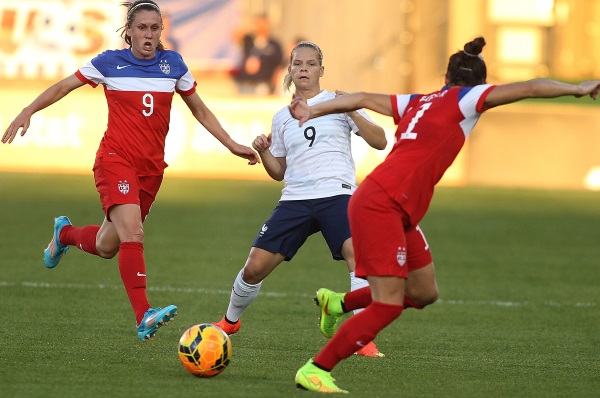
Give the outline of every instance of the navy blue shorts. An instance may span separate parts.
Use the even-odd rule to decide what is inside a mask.
[[[339,195],[327,198],[304,200],[279,201],[268,220],[263,225],[252,246],[274,253],[279,253],[285,256],[285,261],[290,261],[309,236],[317,232],[321,231],[335,260],[343,260],[341,249],[344,242],[351,237],[347,211],[350,195]]]

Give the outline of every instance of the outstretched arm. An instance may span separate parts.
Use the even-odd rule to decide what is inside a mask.
[[[351,111],[346,113],[354,122],[358,128],[358,134],[373,148],[381,150],[385,149],[387,145],[387,141],[384,130],[378,125],[371,122],[356,111]],[[336,90],[336,96],[348,95],[348,93],[338,90]]]
[[[184,101],[196,119],[220,142],[232,153],[237,156],[244,158],[248,160],[248,164],[253,165],[259,163],[258,155],[249,147],[236,143],[224,129],[213,113],[207,107],[196,92],[191,95],[182,97]]]
[[[12,143],[20,128],[22,129],[20,135],[24,136],[30,124],[30,120],[33,114],[55,103],[64,97],[73,90],[82,86],[85,84],[73,74],[58,82],[48,88],[43,92],[29,105],[21,111],[8,127],[2,138],[2,143]]]
[[[303,101],[297,98],[288,106],[293,117],[299,120],[299,125],[302,126],[304,122],[310,119],[328,114],[349,112],[363,108],[369,109],[384,115],[392,116],[392,107],[389,95],[360,92],[339,96],[329,101],[326,101],[310,107]]]
[[[565,83],[548,79],[535,79],[529,81],[506,84],[495,86],[485,99],[484,108],[490,108],[510,103],[529,98],[554,98],[564,96],[571,96],[580,97],[588,95],[595,100],[600,89],[600,81],[598,80],[583,82],[577,85]]]

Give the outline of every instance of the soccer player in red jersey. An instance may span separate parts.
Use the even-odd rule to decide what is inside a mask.
[[[100,144],[93,168],[95,182],[105,215],[102,225],[74,227],[66,216],[56,217],[53,237],[44,253],[44,263],[47,268],[54,268],[71,245],[84,251],[105,258],[113,258],[117,253],[120,274],[135,314],[138,336],[143,342],[152,339],[159,327],[172,320],[177,313],[177,307],[172,305],[162,308],[151,308],[146,293],[146,268],[143,251],[144,237],[143,223],[160,187],[167,164],[164,159],[165,140],[169,129],[171,104],[175,91],[179,94],[195,117],[209,132],[235,155],[248,160],[250,165],[259,163],[258,155],[251,148],[236,143],[223,128],[215,116],[206,106],[196,91],[196,82],[179,53],[165,49],[160,40],[163,27],[161,11],[155,1],[139,0],[124,4],[127,8],[126,22],[122,34],[129,47],[125,49],[104,51],[76,72],[45,90],[13,120],[2,137],[2,143],[11,143],[21,128],[21,137],[27,132],[32,115],[58,101],[74,90],[87,84],[93,87],[103,85],[108,107],[108,125]]]
[[[342,393],[348,392],[336,386],[330,372],[337,364],[373,339],[383,329],[401,315],[405,307],[405,298],[415,286],[434,286],[433,264],[412,272],[406,265],[412,249],[406,238],[424,216],[432,199],[434,188],[460,151],[467,137],[484,111],[527,98],[552,98],[564,96],[582,97],[589,95],[595,100],[600,90],[600,80],[587,81],[574,85],[547,79],[540,79],[501,85],[486,84],[486,66],[480,54],[485,44],[484,38],[480,37],[465,44],[464,50],[456,52],[449,58],[444,87],[440,90],[429,94],[393,95],[366,93],[353,93],[311,106],[298,99],[289,106],[291,112],[301,126],[306,120],[328,114],[366,108],[394,118],[397,127],[394,146],[386,158],[359,186],[349,203],[349,215],[356,260],[356,275],[368,279],[369,287],[344,294],[329,291],[325,300],[319,300],[321,316],[329,319],[328,323],[337,325],[346,312],[362,307],[366,309],[347,320],[317,355],[298,370],[295,380],[297,386],[311,391]]]

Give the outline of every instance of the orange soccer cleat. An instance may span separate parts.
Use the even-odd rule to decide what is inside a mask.
[[[373,341],[372,341],[357,351],[355,354],[356,355],[368,357],[379,358],[384,358],[385,354],[381,353],[376,346]]]
[[[218,322],[212,322],[213,325],[217,326],[223,330],[227,335],[231,335],[234,334],[239,331],[239,330],[241,326],[241,319],[233,323],[228,322],[225,316]]]

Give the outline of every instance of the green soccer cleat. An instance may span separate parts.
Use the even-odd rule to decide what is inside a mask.
[[[323,393],[340,393],[347,394],[348,391],[341,389],[335,384],[335,380],[331,375],[331,373],[321,369],[314,365],[313,360],[311,359],[297,371],[295,378],[296,387],[305,390]]]
[[[50,269],[56,267],[60,261],[62,257],[67,251],[69,248],[69,246],[60,244],[59,237],[62,228],[68,225],[72,225],[68,217],[64,216],[60,216],[54,219],[54,226],[53,237],[47,247],[44,251],[44,263],[46,267]]]
[[[166,325],[173,320],[173,319],[177,314],[177,307],[173,305],[170,305],[164,308],[149,308],[146,312],[140,324],[137,328],[137,332],[140,339],[144,342],[151,340],[155,337],[156,332],[161,326]]]
[[[321,332],[326,338],[330,338],[333,336],[345,314],[344,314],[342,306],[343,293],[337,293],[325,288],[321,288],[316,292],[316,296],[314,299],[316,303],[320,308],[321,312],[320,317],[320,328]]]

